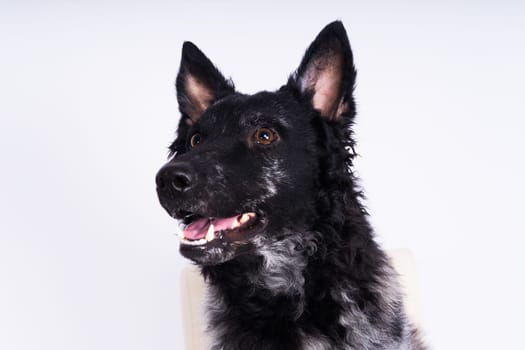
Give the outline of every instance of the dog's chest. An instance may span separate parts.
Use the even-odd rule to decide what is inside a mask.
[[[227,349],[245,349],[245,344],[257,344],[257,349],[316,350],[326,350],[345,349],[349,350],[366,349],[382,350],[407,349],[404,338],[394,339],[388,331],[381,329],[370,320],[370,316],[360,310],[346,291],[341,290],[339,294],[341,299],[339,302],[344,302],[337,317],[327,322],[331,323],[320,329],[313,320],[317,316],[311,315],[308,321],[301,317],[295,324],[291,323],[280,324],[282,315],[277,312],[274,318],[266,316],[264,320],[259,319],[256,315],[239,315],[240,310],[238,305],[233,306],[229,304],[215,291],[213,295],[208,297],[208,306],[209,328],[213,341],[212,350]],[[327,329],[336,329],[343,330],[335,337],[334,333],[326,334]],[[239,318],[232,318],[226,315],[232,315],[232,308]],[[269,335],[268,329],[274,329],[279,331]],[[258,327],[246,327],[248,323],[252,323]],[[248,311],[252,306],[245,305]],[[301,311],[311,313],[310,309]]]

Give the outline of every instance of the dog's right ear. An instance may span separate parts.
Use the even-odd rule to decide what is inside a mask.
[[[192,42],[184,42],[182,50],[182,55],[180,69],[176,81],[176,86],[179,109],[182,114],[181,121],[184,121],[187,125],[191,125],[196,122],[207,108],[216,101],[230,94],[234,93],[235,89],[231,80],[226,80],[220,72],[206,56]]]

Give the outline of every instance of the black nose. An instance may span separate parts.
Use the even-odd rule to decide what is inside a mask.
[[[178,192],[184,192],[188,190],[192,187],[193,183],[193,172],[189,164],[185,163],[177,163],[173,164],[168,164],[161,168],[157,174],[156,178],[156,182],[158,190],[165,191],[170,191],[174,190]]]

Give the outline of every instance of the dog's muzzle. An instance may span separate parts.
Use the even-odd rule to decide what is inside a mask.
[[[226,261],[234,257],[241,251],[246,251],[250,239],[266,227],[267,221],[264,215],[254,209],[233,206],[226,201],[227,193],[210,191],[205,184],[216,181],[210,180],[210,174],[204,175],[197,172],[192,164],[186,161],[172,160],[158,171],[156,178],[157,192],[161,204],[171,216],[179,221],[180,250],[182,255],[202,265],[212,265]]]

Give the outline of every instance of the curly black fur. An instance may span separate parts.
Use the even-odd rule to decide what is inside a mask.
[[[308,49],[297,71],[289,78],[288,83],[276,92],[263,92],[250,96],[235,92],[234,87],[192,43],[185,43],[177,85],[179,103],[182,114],[177,137],[170,148],[173,158],[160,170],[157,178],[159,198],[170,214],[178,218],[190,213],[205,217],[222,218],[245,212],[257,212],[261,226],[244,237],[233,241],[217,239],[201,247],[181,246],[182,253],[202,266],[202,273],[209,285],[208,308],[209,330],[214,340],[213,349],[424,349],[415,329],[407,321],[396,275],[385,254],[376,243],[362,203],[362,195],[351,169],[355,153],[351,127],[355,117],[355,104],[352,94],[356,76],[351,49],[343,25],[335,21],[323,30]],[[262,146],[253,142],[253,133],[262,127],[269,128],[277,135],[273,144]],[[202,141],[198,147],[190,147],[191,137],[197,133]],[[169,186],[183,178],[183,185]]]

